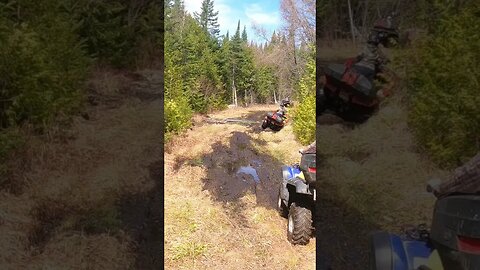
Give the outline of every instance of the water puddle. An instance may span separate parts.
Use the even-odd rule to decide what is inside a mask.
[[[237,172],[237,175],[242,173],[244,174],[251,175],[254,179],[255,182],[258,183],[260,182],[260,180],[257,173],[256,169],[250,166],[241,166]]]

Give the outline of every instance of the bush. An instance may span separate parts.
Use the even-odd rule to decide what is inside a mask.
[[[410,51],[407,57],[407,77],[411,93],[410,122],[419,141],[431,155],[434,160],[440,164],[453,166],[457,165],[480,150],[480,101],[478,76],[480,72],[479,64],[480,58],[480,35],[479,12],[478,8],[465,10],[459,14],[443,19],[437,26],[436,32],[443,34],[429,36]]]
[[[309,59],[305,73],[300,80],[299,85],[298,98],[299,96],[300,103],[297,108],[295,108],[293,115],[293,131],[297,139],[303,144],[309,144],[315,140],[316,122],[316,82],[316,68],[315,59],[313,57]]]
[[[0,72],[2,76],[0,80],[0,125],[4,128],[28,121],[39,127],[44,127],[59,115],[70,115],[81,103],[82,93],[81,91],[89,64],[89,60],[85,55],[76,37],[71,31],[71,25],[60,17],[51,17],[46,19],[42,26],[30,26],[25,23],[7,30],[3,34],[3,41],[0,50]]]
[[[189,106],[188,101],[184,98],[179,98],[174,100],[170,99],[165,100],[164,112],[165,120],[165,132],[168,138],[172,134],[177,133],[191,126],[191,122],[192,112],[191,108]]]
[[[297,139],[303,144],[309,144],[315,140],[316,122],[316,96],[308,96],[294,109],[293,118],[293,131]]]

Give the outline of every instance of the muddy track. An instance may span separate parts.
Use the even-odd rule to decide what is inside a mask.
[[[262,119],[267,111],[274,110],[275,106],[232,109],[212,115],[210,119],[243,119],[241,123],[236,122],[230,123],[217,122],[210,123],[204,119],[199,120],[193,129],[167,147],[165,179],[176,179],[178,185],[185,186],[182,190],[188,190],[190,197],[182,200],[188,201],[194,198],[196,202],[202,205],[196,210],[191,210],[192,222],[209,223],[201,217],[207,212],[215,212],[214,222],[224,229],[214,230],[204,227],[194,231],[191,236],[183,236],[172,228],[167,230],[172,233],[166,235],[166,265],[173,269],[180,269],[194,266],[198,269],[216,268],[231,269],[291,269],[297,267],[301,269],[315,269],[315,238],[306,246],[291,246],[286,239],[286,220],[281,217],[275,208],[281,177],[281,165],[298,162],[298,149],[302,147],[294,140],[290,125],[277,133],[267,130],[263,131],[260,126]],[[182,210],[178,205],[185,194],[177,194],[177,199],[173,198],[176,189],[173,183],[165,182],[166,214],[165,224],[179,228],[183,226],[188,230],[188,226],[178,218]],[[193,258],[179,258],[178,242],[191,241],[195,239],[203,239],[199,244],[207,246],[203,254]],[[217,254],[217,250],[225,250],[222,254]],[[237,245],[238,241],[249,244]]]

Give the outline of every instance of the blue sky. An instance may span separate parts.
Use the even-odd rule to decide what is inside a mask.
[[[257,35],[252,27],[253,24],[257,24],[266,30],[267,34],[267,37],[270,37],[273,31],[281,27],[280,0],[214,0],[214,7],[215,11],[219,11],[218,17],[218,21],[220,25],[220,35],[225,34],[228,30],[231,36],[235,33],[237,26],[238,20],[240,20],[241,27],[241,31],[243,31],[243,26],[246,26],[248,38],[250,40],[261,42],[266,42],[263,38]],[[184,0],[187,11],[191,13],[200,11],[202,0]]]

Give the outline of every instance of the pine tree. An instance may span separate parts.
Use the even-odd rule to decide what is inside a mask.
[[[274,45],[277,44],[278,38],[276,33],[275,30],[274,30],[272,34],[271,41],[270,40],[270,45]]]
[[[241,35],[243,42],[247,43],[248,42],[247,31],[246,33],[246,28],[245,25],[242,33],[242,37]]]
[[[234,60],[234,64],[237,64],[239,58],[240,59],[242,55],[242,41],[240,33],[240,20],[239,20],[235,34],[232,39],[232,56]]]
[[[229,36],[229,32],[227,29],[227,32],[224,38],[224,40],[229,41],[230,37]]]
[[[194,15],[196,20],[199,22],[200,26],[214,38],[217,39],[220,31],[219,29],[218,18],[218,11],[214,12],[214,4],[213,0],[203,0],[202,3],[201,12],[199,13],[195,12]]]

